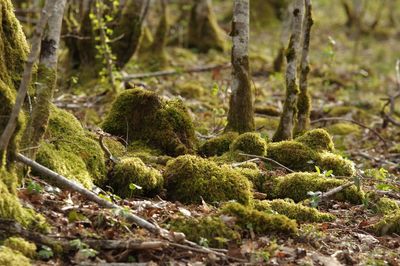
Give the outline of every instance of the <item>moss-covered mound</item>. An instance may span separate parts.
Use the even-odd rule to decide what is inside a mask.
[[[334,144],[332,140],[332,138],[326,130],[322,129],[314,129],[309,131],[308,131],[295,139],[296,141],[304,144],[310,148],[314,150],[321,151],[333,151],[334,149]]]
[[[236,218],[236,224],[243,229],[247,229],[251,228],[255,234],[260,234],[283,233],[293,235],[297,232],[297,225],[296,221],[290,219],[284,215],[269,213],[250,208],[237,203],[228,203],[223,206],[221,212],[226,215],[232,216]]]
[[[326,127],[326,129],[330,134],[335,135],[343,136],[350,135],[360,135],[361,131],[360,127],[354,124],[346,123],[336,123]]]
[[[20,237],[11,237],[4,241],[4,246],[5,246],[15,251],[17,251],[21,253],[25,256],[31,258],[35,257],[36,251],[36,245],[33,243],[29,242],[24,239]]]
[[[367,192],[366,195],[368,206],[372,211],[378,214],[384,215],[392,213],[400,209],[399,205],[396,201],[386,197],[383,197],[373,192]]]
[[[177,87],[177,93],[181,96],[188,99],[198,99],[202,97],[204,93],[205,90],[200,83],[194,82],[184,82],[186,83],[178,84]]]
[[[5,266],[16,266],[14,265],[23,266],[31,266],[31,264],[29,258],[28,258],[18,251],[17,251],[5,246],[0,246],[0,265]]]
[[[238,136],[238,133],[234,132],[228,132],[224,134],[208,140],[201,145],[198,151],[200,155],[208,157],[215,156],[219,156],[228,151],[231,144]]]
[[[220,248],[225,248],[228,242],[232,241],[236,241],[240,240],[240,234],[232,228],[225,224],[223,220],[219,217],[203,217],[198,219],[194,218],[180,218],[172,221],[170,224],[172,230],[178,232],[182,232],[186,235],[187,239],[199,243],[205,239],[207,240],[207,244],[211,247]]]
[[[332,221],[336,219],[334,215],[327,213],[323,213],[313,208],[303,205],[299,203],[294,203],[293,201],[286,199],[287,200],[281,199],[278,199],[270,201],[265,200],[261,201],[254,201],[255,209],[262,211],[273,211],[286,216],[299,222],[321,222]]]
[[[256,164],[250,162],[245,164],[238,166],[240,167],[235,168],[235,170],[244,176],[252,183],[254,188],[259,191],[261,188],[262,190],[262,184],[264,183],[265,179],[264,174],[256,165]]]
[[[392,233],[399,235],[400,233],[400,209],[396,211],[391,213],[384,216],[379,222],[374,225],[373,226],[373,230],[379,235],[394,234]]]
[[[319,154],[319,157],[316,163],[317,166],[321,169],[325,171],[333,170],[333,175],[338,176],[343,176],[350,177],[355,175],[356,171],[354,163],[351,161],[342,157],[342,156],[327,152],[323,152]]]
[[[133,89],[122,92],[114,102],[111,109],[102,126],[105,131],[114,135],[122,137],[130,142],[137,141],[142,141],[149,145],[160,149],[169,155],[174,156],[192,152],[195,144],[195,137],[194,128],[191,120],[186,108],[181,101],[176,100],[170,101],[165,101],[158,97],[156,93],[142,89]]]
[[[241,152],[254,155],[265,156],[267,152],[267,144],[266,140],[261,137],[259,133],[249,132],[245,133],[240,135],[240,136],[235,139],[231,145],[231,151],[234,152]]]
[[[137,158],[128,157],[123,159],[114,166],[109,175],[109,179],[107,183],[113,190],[113,194],[114,193],[124,198],[131,197],[135,195],[143,195],[150,196],[154,195],[160,191],[162,187],[163,183],[163,178],[159,171],[156,170],[145,165],[141,159]]]
[[[190,155],[184,155],[173,160],[168,163],[163,175],[165,180],[165,186],[167,193],[169,199],[180,201],[183,203],[197,203],[201,202],[201,197],[207,202],[218,202],[231,200],[235,200],[244,204],[249,204],[252,196],[251,189],[251,183],[242,175],[228,166],[219,166],[214,162],[198,157]]]
[[[299,202],[308,198],[307,192],[315,192],[319,191],[324,192],[344,184],[349,181],[340,179],[328,178],[316,173],[298,172],[278,177],[264,184],[264,189],[270,199],[282,198],[280,199],[288,198],[292,199],[296,202]],[[356,204],[361,204],[364,197],[364,192],[360,191],[353,185],[334,195],[333,198],[340,201],[347,201]]]
[[[93,182],[97,184],[102,184],[106,175],[106,170],[104,160],[104,154],[98,142],[97,142],[87,135],[78,120],[71,114],[66,111],[52,106],[50,116],[49,123],[44,140],[39,147],[36,160],[41,164],[68,178],[78,181],[86,187],[91,188]]]

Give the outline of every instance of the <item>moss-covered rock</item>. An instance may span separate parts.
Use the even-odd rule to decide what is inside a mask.
[[[264,184],[264,190],[267,194],[268,198],[273,199],[279,198],[281,199],[288,198],[292,199],[296,202],[299,202],[308,198],[307,192],[315,192],[319,191],[324,192],[344,184],[349,181],[340,179],[328,178],[316,173],[297,172],[287,175],[278,177]],[[361,204],[364,197],[364,192],[360,191],[353,185],[334,195],[333,198],[340,201],[347,201],[354,204]]]
[[[216,137],[208,140],[203,143],[200,147],[198,151],[200,155],[208,157],[213,156],[219,156],[228,151],[231,144],[238,136],[238,133],[234,132],[228,132]]]
[[[247,207],[237,203],[232,202],[224,205],[221,210],[221,213],[227,215],[232,216],[236,218],[236,224],[243,229],[251,228],[255,234],[260,234],[283,233],[293,235],[297,233],[297,225],[296,221],[292,220],[287,217],[283,215],[278,214],[268,213]]]
[[[171,221],[170,224],[172,230],[177,232],[181,232],[186,235],[187,239],[198,243],[205,239],[207,240],[207,244],[211,247],[220,248],[225,248],[228,242],[233,241],[240,241],[240,234],[232,228],[225,224],[223,220],[219,217],[213,216],[215,217],[190,218],[181,218]]]
[[[122,158],[113,168],[109,174],[109,178],[107,184],[112,188],[114,193],[124,198],[132,197],[134,195],[140,195],[153,196],[161,190],[163,183],[163,178],[159,171],[150,167],[146,166],[141,159],[130,157]],[[130,183],[141,187],[141,189],[137,188],[133,190],[130,186]]]
[[[322,129],[314,129],[304,133],[304,134],[300,136],[295,139],[296,141],[304,144],[310,148],[314,150],[321,151],[333,151],[334,149],[334,144],[332,140],[332,138],[326,130]]]
[[[253,163],[247,163],[243,165],[238,166],[240,167],[235,168],[235,170],[244,176],[252,183],[254,188],[259,191],[261,188],[262,190],[262,184],[263,184],[265,180],[264,173]]]
[[[371,191],[365,194],[368,201],[368,207],[374,212],[378,214],[384,215],[389,214],[396,211],[400,209],[399,205],[396,201],[386,197],[383,197],[374,192]]]
[[[5,246],[0,246],[0,265],[5,266],[16,266],[14,265],[23,266],[31,266],[31,262],[30,262],[29,258],[28,258],[18,251],[17,251]]]
[[[172,200],[177,200],[183,203],[200,203],[202,198],[207,202],[218,202],[232,200],[236,200],[241,203],[245,204],[249,204],[252,196],[251,189],[251,183],[242,175],[233,169],[227,166],[219,166],[214,162],[198,157],[191,155],[183,155],[169,162],[163,174],[165,181],[165,187],[167,191],[168,198]]]
[[[52,105],[47,131],[44,140],[39,147],[36,160],[41,164],[66,177],[78,181],[86,187],[90,189],[93,183],[100,184],[104,181],[106,174],[106,170],[104,160],[104,154],[99,144],[88,135],[86,133],[77,119],[71,114]]]
[[[338,176],[343,176],[350,177],[355,175],[356,171],[355,166],[353,162],[349,160],[344,158],[340,155],[335,154],[327,152],[323,152],[319,154],[319,158],[317,160],[316,165],[321,169],[327,171],[331,170],[333,171],[333,175]]]
[[[332,221],[337,218],[333,215],[328,213],[324,213],[317,210],[317,209],[306,206],[299,203],[295,203],[289,199],[283,200],[285,199],[278,199],[270,201],[265,200],[261,201],[254,201],[255,206],[254,208],[260,211],[265,211],[270,212],[271,210],[295,220],[299,222],[321,222]]]
[[[233,141],[231,145],[230,150],[233,152],[243,152],[249,154],[263,156],[265,156],[267,152],[267,141],[261,137],[259,133],[252,132],[248,132],[243,134],[242,134]]]
[[[178,84],[177,87],[177,93],[181,96],[188,99],[197,99],[201,98],[204,94],[204,90],[203,86],[199,83],[195,82],[184,82],[186,83]]]
[[[326,127],[326,129],[330,134],[335,135],[343,136],[350,135],[360,135],[361,131],[360,127],[354,124],[346,123],[336,123]]]
[[[393,234],[393,233],[399,235],[400,233],[400,210],[396,211],[386,215],[377,223],[372,226],[374,227],[372,227],[376,234],[380,235]]]
[[[5,246],[15,251],[17,251],[21,253],[25,256],[33,259],[36,253],[36,245],[33,243],[29,242],[24,239],[20,237],[10,237],[4,241],[4,246]]]
[[[169,155],[174,156],[193,152],[194,145],[196,141],[192,122],[186,108],[181,101],[176,100],[170,101],[164,101],[153,92],[141,89],[134,89],[125,91],[118,96],[113,105],[102,126],[105,131],[114,135],[122,137],[128,140],[128,142],[138,141],[142,141],[150,146],[158,148]]]

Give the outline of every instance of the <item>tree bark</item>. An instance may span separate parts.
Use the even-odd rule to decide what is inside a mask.
[[[251,89],[248,51],[249,39],[249,0],[235,0],[234,5],[234,12],[232,24],[232,38],[233,42],[232,53],[232,80],[230,101],[226,131],[236,131],[240,133],[250,131],[254,131],[255,127],[254,122],[254,112],[252,88]]]
[[[289,140],[293,138],[293,129],[297,111],[297,98],[299,91],[297,80],[297,73],[298,49],[300,42],[303,14],[303,0],[296,0],[294,7],[293,14],[293,24],[292,31],[288,47],[286,54],[287,63],[286,74],[286,97],[283,109],[278,128],[273,138],[273,141]]]

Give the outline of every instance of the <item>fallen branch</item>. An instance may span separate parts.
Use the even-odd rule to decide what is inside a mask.
[[[261,156],[254,155],[242,153],[238,153],[240,154],[238,155],[245,156],[252,158],[256,158],[267,161],[271,162],[283,168],[291,173],[294,173],[295,171],[274,160],[273,159]]]
[[[387,144],[385,139],[375,130],[359,122],[352,119],[350,119],[339,117],[331,117],[327,118],[322,118],[315,120],[312,121],[311,124],[315,124],[320,122],[331,121],[343,121],[352,123],[357,125],[361,127],[369,130],[374,134],[383,142],[385,147],[387,147]]]
[[[328,198],[332,196],[337,193],[338,193],[347,188],[355,184],[354,182],[350,182],[345,184],[344,184],[340,186],[334,188],[326,192],[321,194],[320,199],[323,200]]]
[[[231,66],[228,62],[227,64],[217,65],[207,66],[194,68],[175,70],[159,71],[155,72],[143,73],[136,74],[126,75],[120,78],[123,81],[129,81],[133,79],[138,79],[154,77],[158,77],[176,75],[186,73],[193,73],[206,72],[219,69],[227,69],[231,67]]]

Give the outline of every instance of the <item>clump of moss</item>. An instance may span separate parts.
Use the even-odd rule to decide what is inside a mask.
[[[235,202],[231,202],[224,205],[221,210],[223,214],[232,216],[236,218],[236,224],[240,226],[243,229],[251,227],[255,234],[259,234],[282,233],[286,233],[290,235],[293,235],[297,233],[297,225],[296,221],[292,220],[287,217],[283,215],[278,214],[268,213],[247,207]]]
[[[110,172],[109,177],[107,184],[112,188],[114,193],[124,198],[132,197],[134,195],[144,195],[149,196],[154,195],[160,191],[162,187],[163,182],[163,178],[159,171],[152,168],[146,166],[141,159],[137,158],[132,158],[128,157],[126,158],[122,158],[121,161],[116,164]],[[141,187],[141,189],[131,189],[129,184],[133,184]]]
[[[304,144],[296,141],[280,141],[282,142],[270,143],[268,146],[268,157],[276,161],[293,170],[306,171],[314,171],[315,169],[314,165],[319,157],[318,153],[310,148]]]
[[[153,147],[160,149],[169,155],[174,156],[193,152],[193,148],[196,141],[193,124],[186,108],[181,101],[176,100],[170,101],[165,101],[158,97],[156,93],[142,89],[133,89],[122,92],[114,102],[111,109],[102,126],[105,131],[117,136],[123,137],[130,142],[137,141],[141,141]]]
[[[296,203],[309,198],[307,194],[309,191],[318,192],[316,191],[324,192],[344,184],[349,181],[340,179],[328,178],[316,173],[298,172],[278,177],[272,180],[272,183],[264,183],[264,189],[270,199],[282,198],[280,199],[288,198],[293,199]],[[333,198],[340,201],[347,201],[354,204],[361,204],[364,197],[364,192],[360,191],[353,185],[334,195]]]
[[[376,213],[384,215],[389,214],[396,211],[400,209],[400,208],[399,204],[395,201],[389,198],[385,197],[383,197],[373,192],[368,192],[366,196],[368,200],[369,205],[368,203],[370,209]]]
[[[21,266],[31,266],[31,264],[29,258],[28,258],[18,251],[17,251],[5,246],[0,246],[0,265],[5,266],[12,266],[16,265]]]
[[[225,248],[228,242],[232,241],[236,241],[240,240],[240,234],[232,228],[225,224],[221,218],[213,216],[215,217],[190,218],[181,218],[174,220],[170,223],[171,228],[173,231],[182,232],[186,235],[187,239],[199,243],[203,239],[207,239],[207,243],[210,247],[219,248]]]
[[[342,136],[349,135],[359,135],[361,131],[359,127],[359,126],[353,124],[347,123],[336,123],[326,127],[326,129],[330,134],[335,135],[344,135]]]
[[[208,140],[202,145],[200,146],[199,151],[198,151],[200,155],[208,157],[215,156],[219,156],[228,151],[231,144],[238,136],[238,133],[234,132],[228,132],[224,134]]]
[[[400,233],[400,210],[396,211],[386,215],[377,223],[372,226],[374,227],[372,227],[376,234],[381,235],[394,234],[392,233],[399,235]]]
[[[296,141],[304,144],[310,148],[317,151],[333,151],[334,149],[334,144],[332,140],[332,138],[326,130],[322,129],[318,128],[320,129],[314,129],[306,132],[302,135],[298,137],[295,139]]]
[[[20,237],[10,237],[4,241],[4,246],[5,246],[15,251],[18,251],[27,257],[32,258],[35,256],[36,252],[36,245],[33,243],[29,242],[24,239]]]
[[[235,170],[244,176],[252,183],[254,188],[258,190],[260,190],[265,179],[264,174],[261,170],[260,171],[254,163],[247,163],[246,165],[242,165],[239,167],[235,168]],[[255,168],[253,166],[254,164]]]
[[[165,187],[167,190],[167,196],[172,200],[177,200],[183,203],[200,203],[202,198],[207,202],[218,202],[232,200],[236,200],[241,203],[245,204],[249,204],[252,196],[251,189],[251,183],[242,175],[233,169],[227,166],[219,166],[214,162],[198,157],[191,155],[185,155],[168,162],[167,166],[163,175],[165,180]]]
[[[77,119],[71,114],[64,110],[52,106],[50,114],[49,123],[45,137],[46,140],[41,143],[36,158],[39,163],[68,178],[78,181],[86,187],[91,188],[93,181],[97,184],[101,184],[104,180],[106,174],[106,170],[104,160],[104,154],[98,142],[97,142],[87,135]]]
[[[172,159],[172,157],[165,155],[163,155],[161,151],[155,148],[150,147],[142,142],[138,141],[133,141],[128,147],[128,149],[127,156],[140,158],[143,162],[157,168],[161,166],[165,166],[168,161]]]
[[[180,96],[181,96],[188,99],[198,99],[202,97],[204,93],[204,89],[199,83],[193,82],[186,82],[182,84],[180,84],[177,86],[177,90]]]
[[[231,151],[234,152],[240,151],[245,153],[254,155],[265,156],[267,152],[267,141],[261,137],[259,133],[249,132],[242,134],[233,141],[230,148]]]
[[[316,163],[318,166],[320,168],[327,171],[332,170],[334,175],[339,176],[343,176],[350,177],[355,175],[356,171],[355,166],[353,162],[347,159],[346,159],[339,155],[327,152],[323,152],[319,154],[319,157]]]
[[[277,108],[273,106],[269,105],[267,106],[256,106],[254,110],[254,111],[256,114],[260,114],[269,116],[278,117],[280,116],[281,112],[278,108]]]
[[[278,199],[270,201],[265,200],[261,201],[254,201],[255,209],[262,211],[274,211],[278,213],[286,216],[299,222],[321,222],[332,221],[336,219],[334,215],[327,213],[323,213],[314,208],[309,207],[303,205],[299,203],[295,203],[289,199],[283,200],[285,199]]]

